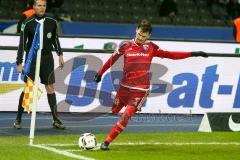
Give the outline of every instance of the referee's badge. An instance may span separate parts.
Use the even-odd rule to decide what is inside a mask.
[[[25,27],[25,24],[23,22],[21,26],[21,31],[23,31]]]
[[[47,32],[47,37],[48,39],[52,38],[52,33],[50,31],[48,34]]]

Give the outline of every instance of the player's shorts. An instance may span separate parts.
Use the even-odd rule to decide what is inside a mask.
[[[41,55],[40,73],[40,77],[41,83],[46,85],[49,84],[53,84],[55,83],[54,66],[54,61],[53,56],[52,54],[48,54],[46,55]],[[35,71],[36,61],[32,61],[30,69],[30,73],[28,75],[34,82],[35,76]],[[27,81],[27,77],[25,77],[24,79],[25,83]]]
[[[118,106],[116,105],[118,104],[129,105],[133,106],[137,108],[137,110],[141,110],[141,108],[147,97],[149,93],[149,89],[143,90],[128,88],[121,85],[120,85],[119,89],[118,89],[116,97],[114,101],[114,105]]]

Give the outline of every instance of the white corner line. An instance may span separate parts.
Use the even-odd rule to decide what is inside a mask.
[[[113,145],[120,145],[118,146],[125,145],[174,145],[178,146],[189,145],[240,145],[240,142],[133,142],[135,143],[131,142],[127,142],[123,143],[113,143]]]
[[[81,160],[97,160],[95,159],[84,156],[74,154],[64,150],[57,150],[56,148],[45,146],[47,145],[38,145],[35,144],[31,145],[31,146],[47,150],[51,152],[55,152],[55,153],[63,155],[69,157]]]
[[[177,146],[188,145],[240,145],[240,142],[118,142],[114,142],[110,144],[113,145],[119,146],[124,145],[173,145]],[[78,144],[41,144],[41,146],[53,146],[51,147],[58,146],[75,146]],[[100,144],[99,144],[96,146],[100,146]]]

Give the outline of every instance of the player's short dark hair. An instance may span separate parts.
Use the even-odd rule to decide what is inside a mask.
[[[37,0],[33,0],[33,4],[36,4],[36,1],[39,1]],[[45,1],[47,2],[47,0],[42,0]]]
[[[140,21],[137,28],[141,28],[141,29],[144,33],[147,32],[151,34],[152,30],[152,25],[150,21],[146,19],[144,19]]]

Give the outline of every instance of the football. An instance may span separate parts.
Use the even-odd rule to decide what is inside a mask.
[[[95,135],[91,133],[86,133],[82,134],[79,138],[79,147],[83,149],[87,149],[87,150],[95,148],[97,145],[97,143]]]

